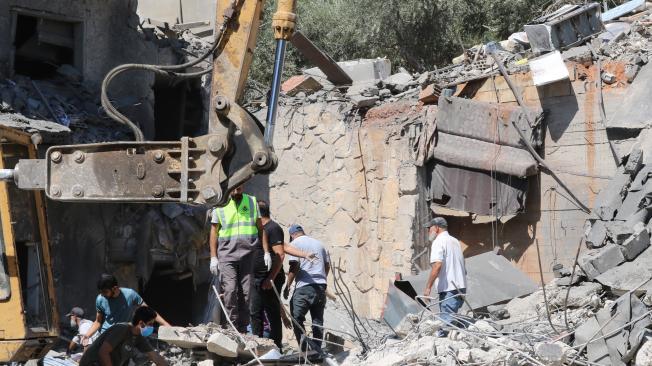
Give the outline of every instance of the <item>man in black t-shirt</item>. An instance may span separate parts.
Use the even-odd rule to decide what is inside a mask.
[[[261,221],[267,235],[272,259],[272,268],[268,272],[264,260],[264,251],[260,243],[254,250],[255,261],[254,266],[254,283],[250,295],[250,312],[252,333],[260,337],[263,337],[263,326],[265,315],[269,321],[270,327],[270,337],[281,351],[282,346],[282,328],[281,318],[283,314],[283,322],[289,329],[291,322],[282,310],[280,300],[272,288],[272,284],[280,295],[285,281],[285,274],[282,267],[286,253],[299,258],[304,258],[311,261],[316,260],[316,254],[305,252],[291,245],[285,243],[283,229],[270,218],[269,204],[265,201],[259,200],[258,204]]]
[[[285,281],[285,274],[282,267],[284,256],[284,232],[280,226],[270,218],[269,206],[267,202],[260,200],[258,202],[261,220],[265,231],[267,235],[272,257],[272,267],[269,272],[265,266],[263,248],[259,245],[255,250],[254,284],[250,298],[250,309],[252,333],[262,338],[264,318],[266,314],[270,327],[270,337],[281,350],[282,346],[281,304],[272,287],[272,283],[280,294]]]
[[[136,309],[131,323],[118,323],[109,328],[99,336],[85,352],[79,363],[80,366],[97,366],[101,365],[114,366],[124,366],[129,364],[130,360],[134,355],[135,348],[149,357],[147,358],[158,366],[168,366],[168,362],[153,349],[146,339],[153,331],[153,327],[157,314],[154,310],[146,306],[142,306]]]

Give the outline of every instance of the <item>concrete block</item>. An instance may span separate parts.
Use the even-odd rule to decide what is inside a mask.
[[[628,291],[633,290],[652,277],[652,268],[649,264],[652,260],[652,248],[648,247],[637,258],[630,262],[626,262],[603,273],[595,278],[599,283],[610,288],[611,292],[620,296]],[[642,295],[648,285],[639,287],[634,293],[639,296]]]
[[[559,366],[563,365],[566,360],[564,349],[557,343],[552,343],[543,342],[536,344],[534,348],[536,357],[546,365],[551,366]]]
[[[631,175],[624,172],[624,168],[621,167],[609,182],[606,187],[601,190],[596,198],[592,215],[593,217],[608,221],[613,219],[616,213],[622,204],[624,194],[632,179]]]
[[[224,357],[236,357],[238,354],[238,343],[227,336],[220,333],[216,333],[211,335],[206,344],[208,351]]]
[[[625,166],[625,173],[632,175],[634,175],[638,173],[643,165],[643,151],[641,143],[635,143],[632,147],[627,162]]]
[[[379,89],[377,85],[378,81],[371,81],[369,82],[362,82],[354,83],[347,91],[347,96],[350,97],[358,95],[371,97],[372,96],[379,96]]]
[[[638,212],[642,208],[641,204],[646,194],[645,190],[632,191],[630,190],[627,194],[620,208],[619,208],[615,218],[623,221],[627,219]]]
[[[283,83],[281,87],[282,92],[289,96],[294,96],[300,92],[307,94],[311,94],[323,88],[322,84],[320,83],[314,78],[310,76],[302,75],[297,75],[292,77]]]
[[[401,73],[394,74],[384,79],[383,82],[389,89],[397,93],[405,92],[411,85],[414,85],[413,81],[413,77],[408,73],[400,72]]]
[[[632,226],[628,226],[622,221],[611,221],[605,223],[606,231],[607,231],[607,235],[613,243],[617,244],[621,244],[634,233]]]
[[[338,64],[349,76],[353,82],[367,81],[380,79],[383,80],[391,75],[391,62],[386,59],[376,58],[378,59],[363,59],[340,62]],[[317,68],[312,68],[304,71],[303,73],[314,77],[321,82],[322,80],[326,80],[325,74]]]
[[[366,96],[358,95],[357,95],[350,97],[350,98],[354,105],[358,108],[367,108],[373,106],[378,100],[379,102],[379,97],[375,96],[370,97]]]
[[[586,238],[586,243],[588,247],[593,248],[599,248],[604,246],[607,235],[607,230],[606,223],[601,220],[596,220],[592,225]]]
[[[641,68],[640,65],[636,64],[628,64],[625,66],[625,70],[624,74],[627,79],[628,82],[631,83],[633,82]]]
[[[634,259],[647,248],[650,244],[650,235],[647,231],[643,223],[638,223],[634,229],[634,234],[624,241],[620,247],[626,260],[630,261]]]
[[[158,339],[167,343],[183,348],[191,348],[204,347],[206,344],[203,339],[203,334],[199,334],[183,327],[165,326],[160,326],[158,330]]]
[[[634,361],[634,366],[652,366],[652,338],[648,336],[637,352]]]
[[[588,278],[592,279],[612,268],[617,266],[625,261],[625,259],[618,245],[612,244],[605,245],[605,247],[588,251],[580,255],[578,262],[583,271],[584,271]]]

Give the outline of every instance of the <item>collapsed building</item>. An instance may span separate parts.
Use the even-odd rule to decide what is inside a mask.
[[[644,364],[650,343],[643,342],[649,322],[649,198],[649,98],[650,11],[643,8],[614,9],[601,13],[598,4],[564,7],[535,21],[499,45],[472,47],[449,66],[416,75],[404,70],[392,73],[392,65],[383,58],[338,63],[351,81],[348,86],[316,67],[286,81],[274,141],[280,165],[274,174],[252,179],[246,190],[271,202],[274,218],[285,227],[297,222],[328,246],[338,277],[349,283],[350,303],[344,305],[363,317],[382,319],[392,328],[385,333],[366,329],[348,338],[355,347],[342,362],[353,364],[463,363],[498,364],[629,363]],[[109,68],[125,62],[177,64],[197,56],[210,46],[210,20],[186,9],[187,28],[181,14],[163,14],[150,2],[85,3],[84,7],[58,2],[20,2],[6,3],[0,18],[0,62],[7,77],[0,82],[0,124],[27,131],[38,130],[46,145],[130,140],[129,132],[108,119],[99,105],[99,84]],[[123,285],[142,290],[147,301],[175,324],[202,323],[210,319],[206,208],[176,205],[102,204],[72,204],[47,201],[47,215],[59,314],[78,304],[92,312],[96,291],[93,279],[106,270],[116,274]],[[496,279],[497,288],[510,286],[517,276],[523,286],[516,292],[489,298],[469,298],[471,308],[486,318],[442,341],[432,336],[443,325],[411,299],[421,292],[417,278],[427,272],[429,243],[421,225],[434,214],[447,217],[450,231],[462,241],[466,258],[500,254],[499,266],[514,275]],[[179,84],[145,73],[135,73],[133,77],[120,79],[110,93],[117,107],[139,122],[148,139],[172,140],[206,130],[209,81],[205,78]],[[263,102],[250,108],[263,121],[266,111]],[[201,347],[211,336],[201,327],[202,338],[189,348]],[[476,277],[489,276],[482,257]],[[547,294],[533,283],[545,281]],[[355,334],[352,324],[344,324],[347,334]],[[181,300],[169,305],[169,293]],[[235,342],[231,347],[246,354]],[[401,339],[387,341],[389,334]]]

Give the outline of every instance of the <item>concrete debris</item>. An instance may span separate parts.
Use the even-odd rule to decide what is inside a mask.
[[[566,360],[566,355],[565,350],[562,346],[560,342],[552,343],[541,342],[535,345],[535,354],[540,361],[544,362],[545,365],[552,366],[559,366],[563,365]]]
[[[612,268],[624,262],[625,258],[622,253],[619,246],[615,244],[608,244],[602,248],[590,250],[581,254],[578,260],[579,265],[587,276],[592,279]]]
[[[246,342],[245,345],[236,334],[230,329],[223,328],[211,323],[194,327],[173,327],[163,326],[159,327],[158,339],[171,345],[186,349],[205,348],[209,351],[223,357],[233,358],[239,355],[246,355],[249,353],[248,348],[254,350],[258,355],[262,355],[276,348],[272,340],[265,338],[261,338],[251,335],[243,335]]]

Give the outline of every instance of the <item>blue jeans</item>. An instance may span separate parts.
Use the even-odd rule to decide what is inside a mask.
[[[440,319],[446,324],[450,326],[458,326],[463,327],[464,325],[460,322],[454,319],[450,314],[456,314],[458,310],[462,307],[463,303],[463,295],[459,295],[460,293],[465,294],[467,289],[461,289],[459,290],[447,291],[439,293],[440,309]]]

